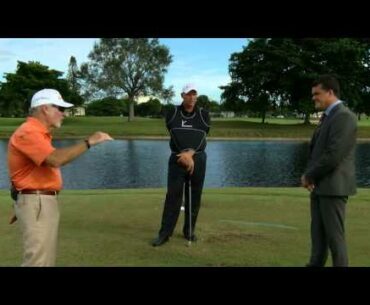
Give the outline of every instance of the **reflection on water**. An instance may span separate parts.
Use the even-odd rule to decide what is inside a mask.
[[[170,152],[168,141],[144,140],[114,140],[94,147],[76,160],[62,168],[65,189],[87,189],[165,187],[167,176],[167,163]],[[300,177],[306,166],[308,149],[308,143],[297,142],[255,141],[209,141],[207,148],[208,157],[205,187],[269,186],[298,186]],[[362,187],[370,186],[370,143],[358,144],[356,155],[356,162],[358,185]],[[0,189],[8,188],[8,176],[6,163],[7,141],[0,139],[0,159],[1,163],[0,180]],[[55,141],[56,147],[68,146],[76,142],[77,140]]]

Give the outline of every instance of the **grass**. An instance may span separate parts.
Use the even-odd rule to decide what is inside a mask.
[[[98,130],[107,132],[116,138],[165,137],[169,136],[162,119],[137,118],[134,122],[127,122],[127,118],[115,117],[74,117],[72,118],[66,118],[61,129],[55,131],[54,138],[58,139],[79,138],[87,136]],[[212,127],[209,137],[217,139],[220,138],[251,138],[272,139],[277,138],[300,139],[310,139],[315,128],[315,124],[309,125],[304,125],[301,120],[291,119],[267,119],[265,124],[261,124],[261,119],[253,118],[241,118],[239,119],[216,119],[212,120]],[[5,118],[0,118],[0,138],[9,138],[12,133],[25,119]],[[359,122],[358,138],[370,139],[370,121],[364,119]]]
[[[149,244],[158,231],[162,212],[165,189],[92,190],[84,191],[63,191],[60,196],[61,208],[61,217],[57,266],[303,266],[307,261],[310,248],[309,221],[309,201],[307,192],[299,188],[222,188],[222,189],[205,189],[196,231],[199,240],[188,248],[181,234],[184,213],[181,213],[175,232],[169,243],[155,249]],[[346,230],[351,266],[369,266],[370,243],[368,243],[370,210],[368,203],[370,196],[370,189],[360,189],[357,195],[349,200],[347,208]],[[3,190],[0,194],[0,246],[1,251],[0,266],[18,266],[21,262],[21,240],[18,224],[10,226],[6,223],[11,212],[11,201],[7,192]],[[326,265],[331,265],[330,259]]]
[[[61,129],[56,130],[54,136],[56,139],[82,137],[89,135],[98,130],[106,132],[117,138],[161,137],[168,137],[168,133],[162,119],[137,118],[132,122],[127,122],[127,118],[115,117],[73,117],[66,118]],[[288,138],[309,139],[312,135],[315,125],[304,125],[301,120],[291,119],[267,119],[266,124],[261,124],[260,119],[254,118],[237,118],[233,119],[216,119],[212,120],[212,126],[209,138]],[[15,118],[0,118],[0,138],[9,138],[12,133],[25,119]],[[358,138],[370,139],[370,120],[362,119],[359,123]]]

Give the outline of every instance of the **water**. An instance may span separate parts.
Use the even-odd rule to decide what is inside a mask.
[[[205,187],[228,187],[261,186],[279,187],[300,186],[300,177],[305,168],[307,162],[308,144],[303,142],[278,141],[209,141],[206,150],[208,155]],[[163,140],[116,140],[93,147],[87,152],[71,163],[61,168],[65,189],[93,189],[116,188],[148,188],[165,187],[167,182],[167,164],[170,153],[168,141]],[[356,157],[357,179],[359,187],[370,187],[370,143],[360,143],[357,148]],[[8,189],[8,175],[6,163],[7,145],[7,140],[0,140],[0,189]],[[63,140],[54,142],[56,147],[66,147],[79,140]]]

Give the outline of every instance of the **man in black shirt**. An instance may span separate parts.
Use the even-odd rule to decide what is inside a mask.
[[[196,241],[196,237],[194,233],[195,226],[199,210],[206,168],[206,162],[207,156],[205,152],[206,144],[206,137],[210,128],[210,121],[208,112],[196,106],[197,96],[197,90],[193,84],[188,84],[184,86],[181,94],[183,101],[181,105],[176,107],[166,115],[166,125],[171,137],[170,141],[171,155],[169,159],[167,191],[162,218],[161,226],[158,237],[151,243],[154,247],[159,246],[167,242],[174,231],[181,208],[184,186],[185,183],[185,220],[183,230],[184,237],[190,242]],[[189,202],[191,207],[191,215],[189,215]]]

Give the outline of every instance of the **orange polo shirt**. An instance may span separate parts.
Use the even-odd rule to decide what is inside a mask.
[[[26,121],[14,132],[9,141],[8,148],[8,158],[9,174],[12,182],[17,190],[29,189],[34,190],[61,190],[62,186],[62,179],[60,169],[47,166],[43,163],[47,157],[55,150],[51,143],[52,137],[46,127],[38,119],[29,116]]]

